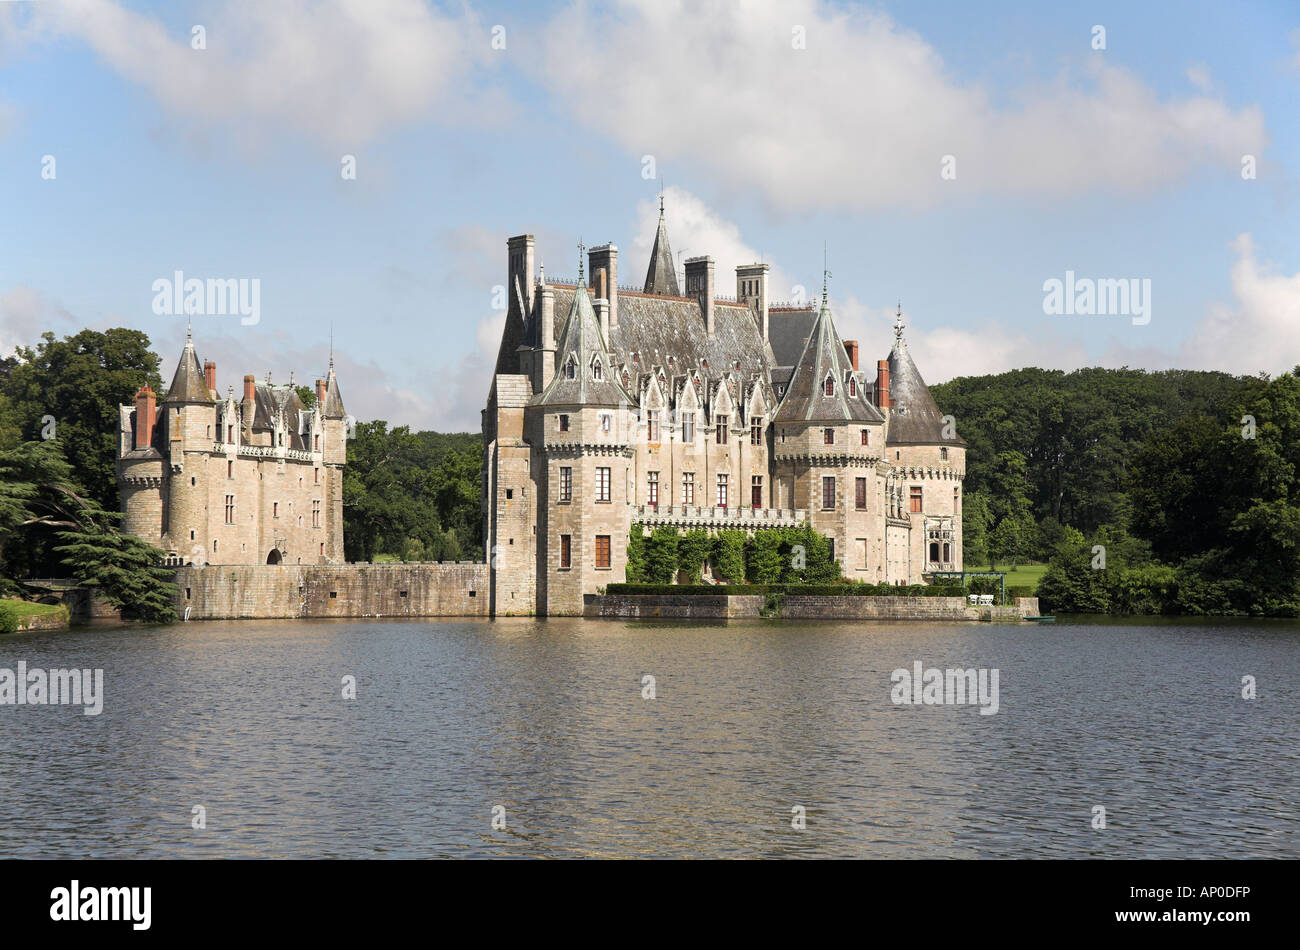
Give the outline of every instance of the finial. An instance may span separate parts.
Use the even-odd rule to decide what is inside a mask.
[[[190,345],[192,342],[192,317],[187,315],[187,345]]]
[[[822,305],[826,308],[828,296],[828,280],[831,274],[828,269],[827,248],[826,242],[824,242],[824,259],[823,282]]]
[[[330,327],[329,362],[329,368],[330,372],[333,372],[334,366],[334,337],[333,324],[331,320]]]
[[[271,370],[268,369],[266,373],[266,377],[265,377],[267,385],[271,385],[272,381],[272,375]]]
[[[898,303],[898,308],[896,314],[896,321],[894,325],[895,336],[897,344],[903,344],[903,335],[904,325],[901,310],[901,298]]]
[[[585,285],[585,281],[584,260],[583,256],[585,249],[585,247],[580,237],[578,242],[579,258],[579,285]]]
[[[544,265],[544,261],[541,261],[539,257],[539,269],[540,275],[539,280],[540,284],[544,287],[546,285],[546,281]]]
[[[664,185],[662,176],[660,176],[660,195],[659,193],[660,215],[661,219],[664,217]]]

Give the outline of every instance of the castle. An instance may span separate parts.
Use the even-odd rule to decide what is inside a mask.
[[[871,370],[860,369],[857,341],[841,341],[824,291],[820,306],[776,306],[769,299],[767,264],[737,266],[735,298],[716,293],[714,260],[706,256],[687,259],[680,289],[662,206],[643,289],[619,286],[617,246],[591,247],[575,282],[535,277],[533,236],[524,234],[507,240],[508,310],[483,419],[482,531],[489,558],[492,614],[581,614],[584,596],[623,578],[631,526],[749,530],[807,524],[827,536],[847,578],[875,583],[924,583],[936,572],[961,570],[961,498],[966,444],[939,411],[907,349],[900,312],[892,351]]]
[[[342,476],[346,457],[347,419],[331,359],[327,379],[316,381],[314,405],[308,411],[294,384],[257,383],[252,375],[244,375],[241,401],[229,387],[224,398],[218,394],[214,362],[199,363],[190,333],[168,391],[161,402],[147,385],[137,391],[133,405],[119,406],[119,440],[117,466],[125,530],[166,551],[175,564],[321,564],[343,562]]]

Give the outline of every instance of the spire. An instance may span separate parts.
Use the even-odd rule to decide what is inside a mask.
[[[901,298],[898,303],[898,308],[896,314],[896,320],[894,324],[895,342],[895,349],[907,347],[903,337],[904,327],[901,310]]]
[[[828,269],[827,252],[826,244],[824,241],[824,258],[823,281],[822,304],[823,309],[827,308],[828,304],[828,280],[831,275]]]
[[[903,323],[900,301],[894,326],[896,341],[888,359],[891,412],[887,438],[887,444],[928,444],[964,446],[966,442],[959,437],[945,438],[945,423],[944,418],[907,349],[903,336]]]
[[[190,328],[187,324],[187,339],[164,403],[212,403],[213,399],[207,388],[203,370],[197,358]]]
[[[668,239],[664,214],[662,186],[661,185],[660,206],[660,214],[657,232],[652,250],[644,288],[644,293],[674,296],[681,296],[677,280],[674,260]]]

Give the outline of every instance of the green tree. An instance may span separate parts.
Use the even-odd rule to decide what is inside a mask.
[[[713,547],[713,539],[705,529],[691,529],[681,537],[678,544],[678,569],[689,577],[690,583],[697,584],[701,582],[703,565],[712,553]]]
[[[743,531],[725,529],[719,531],[715,539],[713,559],[714,574],[728,583],[735,584],[743,583],[745,579],[745,552],[746,536]]]

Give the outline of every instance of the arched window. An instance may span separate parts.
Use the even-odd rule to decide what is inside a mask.
[[[824,395],[829,396],[834,396],[834,380],[832,376],[828,375],[824,382]]]
[[[593,363],[592,368],[593,380],[602,380],[602,365],[600,360],[596,359]]]
[[[854,377],[850,377],[849,382],[849,397],[856,397],[857,393],[856,381]]]
[[[576,361],[571,354],[565,364],[564,371],[565,378],[570,379],[576,378]]]

